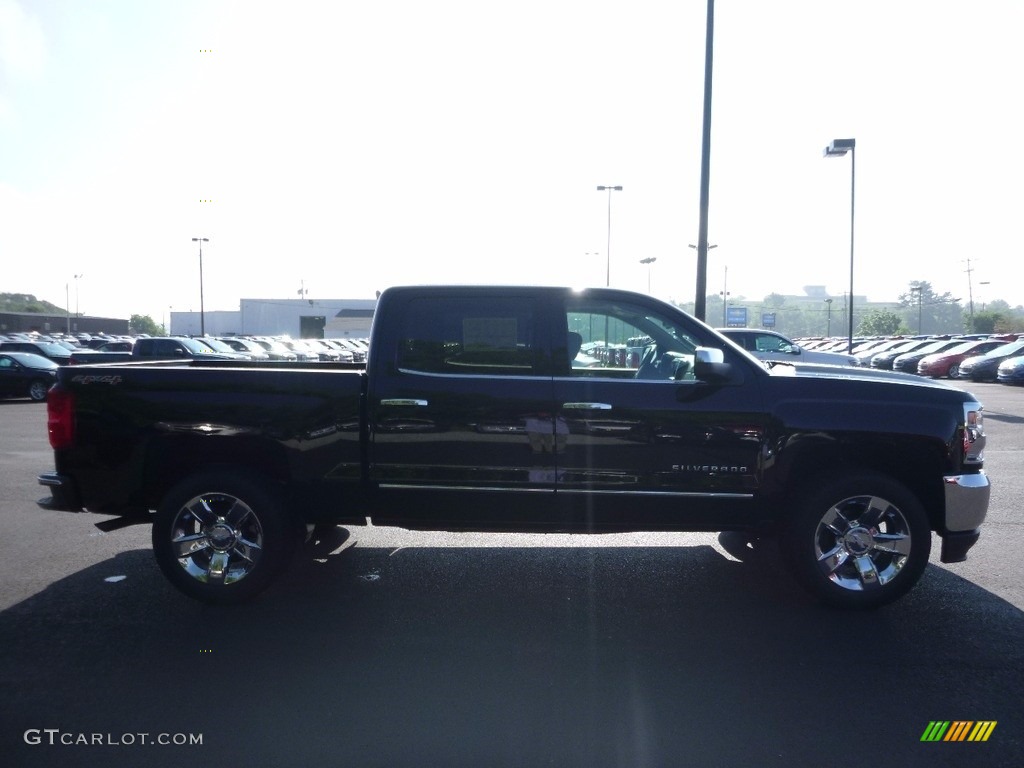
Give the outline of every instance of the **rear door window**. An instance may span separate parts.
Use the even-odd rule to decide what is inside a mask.
[[[531,376],[537,374],[539,362],[537,339],[536,300],[528,298],[457,298],[438,296],[413,299],[406,310],[398,348],[397,365],[400,370],[421,373],[471,375]]]

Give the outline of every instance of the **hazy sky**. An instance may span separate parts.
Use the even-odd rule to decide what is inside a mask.
[[[611,283],[646,291],[649,256],[652,293],[680,301],[693,300],[698,224],[706,1],[702,0],[447,0],[232,2],[181,0],[0,0],[0,291],[29,293],[63,306],[89,314],[119,316],[199,309],[199,259],[194,237],[209,237],[203,253],[206,310],[237,310],[240,298],[294,298],[303,284],[312,298],[367,298],[390,284],[431,282],[605,284],[608,198],[596,185],[623,185],[611,200]],[[968,301],[968,258],[975,304],[998,299],[1024,305],[1022,229],[1024,1],[850,0],[719,0],[716,4],[710,205],[708,290],[754,299],[818,284],[840,297],[849,280],[850,158],[821,157],[831,139],[856,137],[856,293],[874,301],[893,300],[915,280]]]

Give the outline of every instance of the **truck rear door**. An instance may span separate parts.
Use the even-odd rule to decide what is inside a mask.
[[[521,289],[477,291],[419,288],[377,310],[387,316],[388,351],[372,350],[368,404],[370,434],[370,478],[385,495],[413,491],[407,504],[388,504],[375,519],[414,527],[418,518],[453,525],[472,518],[474,526],[528,518],[532,511],[526,500],[553,497],[555,444],[552,379],[549,357],[549,324],[543,321],[542,297]],[[448,505],[441,502],[445,492],[453,492]]]

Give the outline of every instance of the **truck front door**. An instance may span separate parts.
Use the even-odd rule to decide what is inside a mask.
[[[580,501],[577,520],[582,528],[682,527],[711,529],[748,514],[759,474],[765,425],[757,384],[752,376],[744,375],[745,361],[736,360],[734,380],[715,383],[697,381],[694,376],[694,356],[697,346],[725,346],[710,331],[672,308],[609,292],[594,291],[568,295],[564,313],[566,334],[581,339],[581,353],[555,377],[556,429],[567,434],[559,446],[557,496],[574,496]]]

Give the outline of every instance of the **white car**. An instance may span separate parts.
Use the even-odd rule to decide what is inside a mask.
[[[757,357],[764,360],[787,362],[798,362],[835,365],[858,365],[857,358],[848,354],[807,350],[781,334],[770,330],[739,328],[718,328],[718,332],[725,336]]]

